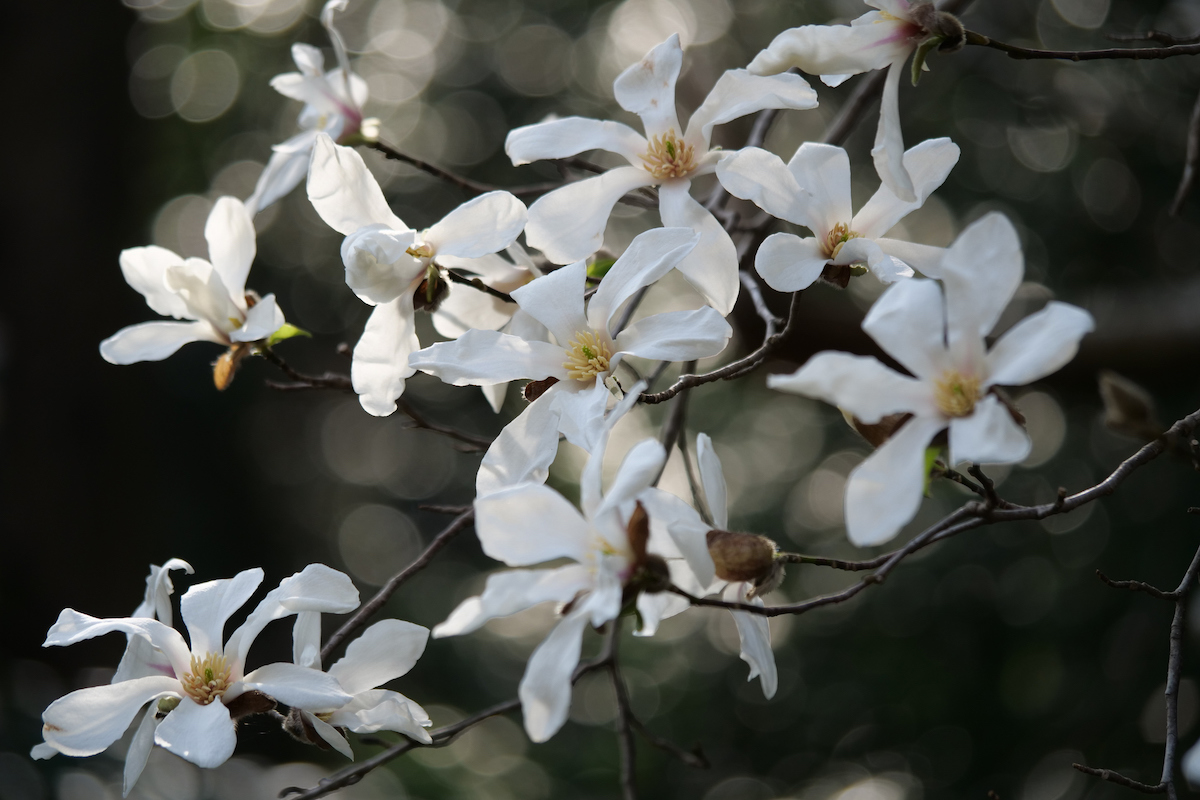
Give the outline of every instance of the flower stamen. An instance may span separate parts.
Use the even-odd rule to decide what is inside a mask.
[[[644,168],[659,180],[684,177],[696,168],[695,149],[693,145],[685,144],[677,138],[673,128],[660,137],[658,136],[651,137],[646,155],[640,156],[644,163]]]
[[[935,381],[935,402],[939,409],[948,417],[965,417],[972,413],[980,397],[981,378],[975,376],[965,375],[953,369],[945,370],[939,379]]]
[[[191,659],[191,671],[179,679],[186,693],[199,705],[208,705],[222,696],[231,685],[231,668],[226,657],[215,653],[208,653],[201,659],[194,655]]]
[[[592,331],[580,331],[566,350],[567,360],[562,365],[567,371],[570,378],[583,381],[588,381],[609,370],[612,352],[609,346]]]
[[[854,238],[861,238],[861,234],[850,229],[848,224],[844,223],[838,223],[829,231],[824,244],[824,252],[827,258],[831,260],[835,260],[840,252],[844,244]]]

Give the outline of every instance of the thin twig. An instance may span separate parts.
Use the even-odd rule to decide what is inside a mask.
[[[943,477],[956,483],[960,484],[981,497],[985,496],[985,490],[973,482],[963,475],[952,468],[947,467],[941,469],[939,474]]]
[[[1172,592],[1165,592],[1145,582],[1134,580],[1114,580],[1105,575],[1101,570],[1097,569],[1096,574],[1099,579],[1107,585],[1113,588],[1143,592],[1159,599],[1175,602],[1177,596]]]
[[[397,408],[411,419],[416,427],[444,435],[470,446],[473,450],[482,451],[491,446],[493,439],[472,434],[431,421],[415,409],[411,403],[405,397],[401,397],[396,400]]]
[[[633,715],[627,690],[620,673],[617,657],[617,650],[622,618],[618,617],[610,625],[607,668],[614,691],[618,711],[617,730],[620,759],[620,783],[624,800],[637,800],[636,779],[636,745],[633,734]]]
[[[1200,95],[1198,95],[1190,120],[1187,139],[1185,161],[1180,183],[1175,194],[1170,211],[1171,216],[1178,215],[1185,201],[1193,189],[1197,175],[1197,168],[1200,163]]]
[[[446,272],[450,281],[470,286],[484,293],[508,303],[515,303],[516,301],[508,294],[500,291],[486,284],[479,277],[469,277],[449,268]]]
[[[750,296],[756,312],[765,323],[765,331],[764,338],[768,339],[775,335],[778,325],[784,322],[772,313],[765,301],[761,289],[752,274],[746,271],[740,271],[739,276],[742,285]]]
[[[699,745],[689,751],[670,741],[657,735],[651,731],[635,716],[630,716],[630,722],[632,726],[649,744],[670,754],[678,759],[688,766],[698,769],[707,769],[711,766]]]
[[[1142,41],[1154,41],[1167,46],[1187,44],[1192,44],[1200,42],[1200,34],[1178,37],[1162,31],[1152,30],[1127,34],[1117,33],[1109,34],[1105,37],[1113,41],[1133,42]]]
[[[886,562],[887,557],[883,557],[866,561],[851,561],[793,553],[780,553],[776,555],[776,559],[785,563],[805,564],[829,567],[844,571],[862,571],[875,568]]]
[[[687,401],[689,393],[683,390],[678,396],[663,427],[661,440],[665,451],[669,454],[678,438],[682,435],[685,423]],[[684,371],[689,372],[695,369],[696,361],[689,361],[684,366]]]
[[[1045,59],[1066,60],[1076,62],[1082,61],[1122,59],[1145,60],[1163,59],[1178,56],[1200,54],[1200,44],[1185,44],[1162,47],[1140,48],[1113,48],[1077,51],[1049,50],[1027,48],[998,41],[973,31],[967,31],[965,44],[986,47],[1004,52],[1011,58],[1020,60]]]
[[[1178,741],[1178,698],[1182,661],[1182,645],[1189,595],[1195,586],[1200,568],[1200,549],[1199,547],[1175,592],[1176,606],[1170,630],[1170,644],[1166,688],[1164,693],[1167,715],[1162,779],[1162,783],[1166,785],[1168,797],[1174,800],[1176,796],[1175,777],[1175,764]]]
[[[984,473],[978,464],[972,464],[967,470],[978,482],[982,489],[986,504],[989,509],[1000,507],[1006,507],[1008,504],[1000,498],[996,491],[994,482]]]
[[[318,376],[307,375],[298,371],[293,368],[269,347],[261,347],[258,352],[296,383],[290,384],[282,384],[268,381],[267,385],[272,388],[284,391],[311,389],[330,389],[352,393],[354,390],[349,376],[343,374],[328,372]]]
[[[402,152],[395,147],[381,140],[377,140],[369,145],[374,149],[382,153],[389,159],[403,162],[454,185],[472,194],[482,194],[493,191],[504,190],[518,197],[542,194],[562,186],[564,182],[549,182],[521,187],[506,188],[480,182],[459,175]]]
[[[1092,768],[1078,763],[1072,763],[1073,768],[1083,773],[1095,776],[1105,781],[1120,785],[1148,794],[1160,794],[1167,792],[1167,788],[1164,784],[1150,785],[1134,780],[1112,770]]]

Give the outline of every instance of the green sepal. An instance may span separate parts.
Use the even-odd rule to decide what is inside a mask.
[[[278,343],[297,336],[312,337],[311,333],[289,323],[286,323],[268,337],[267,346],[272,347]]]
[[[929,496],[930,492],[931,477],[936,462],[940,456],[941,448],[935,447],[928,447],[925,451],[924,485],[923,492],[924,496]]]
[[[588,266],[586,274],[588,278],[592,278],[598,280],[604,277],[615,263],[615,259],[607,258],[603,259],[598,259]]]
[[[926,59],[930,51],[937,47],[946,38],[943,36],[931,36],[920,43],[916,49],[912,62],[911,69],[911,80],[914,87],[918,85],[920,77],[922,71],[928,70],[926,63]]]

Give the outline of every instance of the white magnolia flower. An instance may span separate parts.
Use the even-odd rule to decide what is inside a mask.
[[[521,310],[549,330],[554,342],[494,331],[471,330],[455,341],[435,344],[412,355],[410,365],[454,385],[487,385],[525,378],[553,383],[504,429],[484,457],[476,487],[481,494],[526,481],[542,482],[557,450],[559,433],[589,452],[593,452],[611,393],[607,382],[625,355],[672,361],[685,361],[715,355],[723,349],[732,332],[726,320],[711,307],[646,316],[615,335],[612,329],[623,306],[638,290],[657,281],[689,254],[701,237],[687,228],[664,228],[641,233],[605,275],[585,309],[586,264],[581,261],[557,270],[511,293]]]
[[[1008,463],[1022,461],[1031,449],[1029,437],[991,387],[1024,385],[1058,370],[1075,355],[1080,339],[1094,327],[1090,314],[1076,307],[1056,301],[1010,328],[989,351],[984,341],[1023,279],[1023,260],[1016,231],[1004,216],[993,212],[969,226],[947,250],[941,265],[944,291],[935,280],[911,279],[889,287],[864,318],[863,329],[913,376],[897,373],[873,358],[833,352],[819,353],[792,376],[769,376],[768,386],[834,403],[869,425],[891,414],[912,414],[895,433],[848,476],[845,499],[845,519],[850,540],[861,546],[880,544],[892,538],[918,511],[926,478],[925,449],[939,432],[948,429],[949,462]]]
[[[789,233],[776,233],[767,238],[756,253],[755,268],[767,283],[777,291],[792,292],[804,289],[820,277],[826,265],[866,264],[881,282],[890,282],[913,275],[912,266],[931,277],[937,277],[937,265],[945,249],[883,237],[903,217],[920,207],[931,193],[941,185],[959,158],[959,147],[946,138],[925,141],[904,153],[904,163],[916,187],[916,199],[909,203],[898,198],[885,182],[857,214],[852,214],[850,161],[844,148],[816,143],[804,143],[787,165],[771,152],[749,147],[722,159],[717,173],[729,193],[751,201],[775,217],[809,228],[814,236],[802,238]]]
[[[902,160],[904,149],[898,102],[899,85],[907,58],[930,34],[927,28],[934,14],[931,3],[914,0],[865,0],[866,4],[880,10],[866,13],[848,25],[807,25],[781,32],[748,66],[749,72],[761,75],[780,73],[794,67],[806,73],[819,76],[828,86],[836,86],[854,74],[885,68],[889,70],[883,90],[880,120],[872,153],[878,173],[883,181],[902,201],[916,202],[916,180]]]
[[[288,193],[304,179],[309,165],[310,154],[318,133],[325,133],[341,143],[356,140],[375,141],[379,134],[379,119],[363,119],[363,107],[368,97],[368,83],[350,70],[348,55],[343,40],[333,24],[334,12],[346,9],[348,0],[328,0],[319,16],[333,46],[338,68],[324,72],[324,57],[318,48],[300,42],[293,45],[292,54],[299,72],[276,75],[270,85],[283,96],[306,103],[297,121],[303,131],[273,148],[273,153],[260,176],[253,195],[245,202],[251,214],[257,213]]]
[[[231,197],[221,197],[214,206],[206,222],[205,233],[211,261],[182,257],[162,247],[150,246],[123,250],[119,262],[127,283],[143,295],[150,308],[160,314],[187,321],[148,322],[127,327],[100,343],[100,353],[108,362],[118,364],[162,360],[192,341],[209,341],[233,347],[236,352],[245,352],[237,345],[265,340],[286,323],[272,293],[260,299],[245,289],[245,282],[256,253],[256,240],[252,219],[241,201]],[[224,388],[232,378],[231,369],[222,383],[220,368],[215,375],[218,388]]]
[[[673,35],[616,78],[614,85],[615,100],[625,109],[640,116],[648,139],[623,123],[569,117],[514,129],[506,139],[506,151],[515,166],[543,159],[560,159],[591,150],[604,150],[623,156],[630,164],[550,192],[532,204],[526,236],[530,245],[542,251],[552,262],[562,264],[578,261],[600,249],[611,208],[625,193],[642,187],[659,186],[659,209],[664,227],[689,227],[701,235],[700,244],[677,268],[722,316],[731,312],[739,291],[738,264],[735,246],[719,222],[688,193],[693,178],[712,173],[722,152],[711,147],[712,127],[767,108],[809,109],[817,105],[815,93],[799,75],[760,77],[743,70],[726,71],[683,129],[676,116],[675,86],[683,58],[678,35]]]
[[[224,624],[258,587],[264,574],[260,568],[247,570],[230,579],[212,581],[192,586],[181,598],[181,613],[189,633],[191,647],[177,630],[159,621],[146,618],[99,619],[66,608],[50,630],[43,646],[67,645],[115,631],[143,638],[165,658],[164,672],[78,690],[54,701],[43,714],[45,744],[66,756],[88,756],[102,752],[122,735],[140,709],[150,704],[135,734],[126,759],[124,792],[128,793],[144,767],[154,743],[202,767],[217,767],[231,756],[236,746],[236,714],[265,710],[272,705],[268,697],[292,706],[337,708],[353,699],[330,675],[292,664],[276,662],[245,673],[246,655],[253,641],[269,621],[305,611],[344,613],[358,606],[358,593],[346,575],[315,563],[285,580],[265,597],[222,646]]]
[[[448,291],[482,293],[468,286],[452,289],[441,271],[448,262],[486,274],[491,262],[468,264],[511,245],[525,225],[527,211],[523,203],[506,191],[489,192],[463,204],[430,228],[420,232],[412,230],[391,211],[379,185],[355,150],[337,145],[323,132],[316,138],[308,180],[308,195],[320,217],[331,227],[346,236],[341,248],[347,283],[359,298],[375,308],[354,351],[350,378],[363,406],[371,414],[384,417],[395,411],[395,400],[404,392],[405,380],[415,372],[409,364],[409,355],[420,347],[415,328],[415,307],[436,309]]]
[[[361,735],[386,730],[398,732],[425,744],[433,742],[426,729],[433,723],[421,706],[400,693],[378,687],[409,672],[425,650],[429,632],[427,628],[397,619],[387,619],[372,625],[347,647],[345,655],[331,666],[327,671],[353,699],[341,706],[316,707],[296,706],[308,739],[308,729],[339,752],[353,760],[353,753],[346,739],[337,729],[343,727]],[[320,613],[303,611],[297,617],[294,628],[293,659],[297,665],[320,670]]]

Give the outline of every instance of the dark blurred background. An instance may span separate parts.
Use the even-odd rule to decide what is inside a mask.
[[[292,134],[299,107],[268,88],[272,75],[293,70],[288,49],[295,40],[329,48],[312,0],[83,0],[11,4],[4,57],[10,123],[4,127],[4,289],[0,296],[0,607],[9,620],[0,654],[0,799],[118,798],[123,745],[95,758],[29,762],[44,706],[70,689],[107,681],[124,645],[119,636],[48,651],[39,646],[61,607],[123,617],[140,602],[148,565],[181,556],[203,581],[263,565],[269,586],[314,560],[346,570],[368,596],[447,522],[418,504],[470,502],[478,456],[396,418],[372,419],[347,395],[273,392],[263,381],[281,377],[263,360],[249,360],[228,392],[211,388],[212,345],[192,344],[165,362],[116,368],[100,360],[96,345],[121,327],[155,317],[118,271],[119,250],[151,243],[203,257],[203,223],[216,197],[249,195],[271,145]],[[770,703],[746,677],[728,614],[694,609],[622,648],[637,714],[659,733],[705,751],[714,767],[698,772],[640,745],[639,777],[644,796],[738,800],[900,800],[998,797],[1044,800],[1117,797],[1124,791],[1072,772],[1071,761],[1109,767],[1153,783],[1160,771],[1169,604],[1102,586],[1093,571],[1175,587],[1199,538],[1187,506],[1200,504],[1190,462],[1168,455],[1132,477],[1117,496],[1060,518],[972,532],[920,555],[854,603],[773,622],[781,689]],[[1200,73],[1192,57],[1158,62],[1019,62],[973,47],[956,56],[934,56],[919,88],[900,90],[906,142],[951,135],[964,152],[948,183],[894,234],[943,245],[988,209],[1007,212],[1024,236],[1028,277],[1006,325],[1055,296],[1091,309],[1099,324],[1072,366],[1018,397],[1037,445],[1026,464],[992,470],[1006,498],[1029,503],[1095,483],[1141,444],[1102,428],[1095,374],[1113,368],[1150,389],[1167,423],[1198,406],[1200,197],[1169,217]],[[353,0],[338,22],[372,95],[366,113],[382,118],[383,137],[407,153],[504,187],[555,177],[550,166],[511,167],[502,153],[506,130],[557,112],[634,121],[611,101],[611,79],[673,31],[688,45],[680,88],[681,114],[698,105],[723,69],[742,66],[782,28],[859,16],[859,1],[671,0],[554,3],[535,0]],[[729,478],[734,526],[775,536],[786,549],[857,558],[841,527],[841,487],[866,450],[831,408],[765,391],[760,375],[694,391],[688,429],[712,434]],[[418,751],[345,793],[345,797],[606,798],[617,795],[612,696],[604,680],[578,686],[573,721],[547,745],[529,746],[515,717],[489,721],[446,750]],[[356,340],[368,310],[344,286],[336,235],[317,219],[300,190],[259,216],[259,255],[248,285],[277,294],[289,320],[315,334],[278,348],[303,370],[349,369],[335,347]],[[526,658],[553,620],[546,607],[492,624],[474,636],[437,641],[397,689],[425,705],[438,725],[513,695]],[[962,16],[968,27],[1014,43],[1059,48],[1109,47],[1106,35],[1156,28],[1183,36],[1200,30],[1196,4],[1145,0],[976,0]],[[289,741],[263,719],[244,726],[236,758],[208,773],[158,750],[133,796],[176,799],[273,797],[285,785],[308,785],[339,765],[337,758]],[[829,346],[872,352],[857,324],[879,287],[859,280],[844,292],[823,285],[804,295],[801,326],[772,370],[784,371]],[[393,599],[389,613],[433,627],[495,567],[466,535]],[[402,219],[424,228],[465,198],[456,190],[364,150]],[[490,434],[521,407],[516,394],[497,418],[478,392],[416,377],[407,396],[433,419]],[[787,159],[802,140],[817,138],[858,79],[835,91],[816,82],[821,108],[781,115],[766,144]],[[1180,714],[1183,748],[1196,740],[1198,625],[1188,634]],[[878,185],[867,155],[877,119],[873,108],[849,142],[859,206]],[[773,603],[844,587],[844,574],[794,568]],[[608,234],[616,249],[657,217],[620,206]],[[936,485],[910,534],[963,501],[955,486]],[[279,624],[260,639],[254,661],[288,659],[289,629]],[[661,408],[623,421],[616,451],[655,431]],[[752,348],[762,327],[744,300],[735,312],[736,348]],[[647,310],[698,303],[680,281],[649,295]],[[569,493],[583,458],[565,445],[551,481]],[[750,120],[717,131],[725,146],[739,146]],[[663,486],[686,491],[676,458]]]

